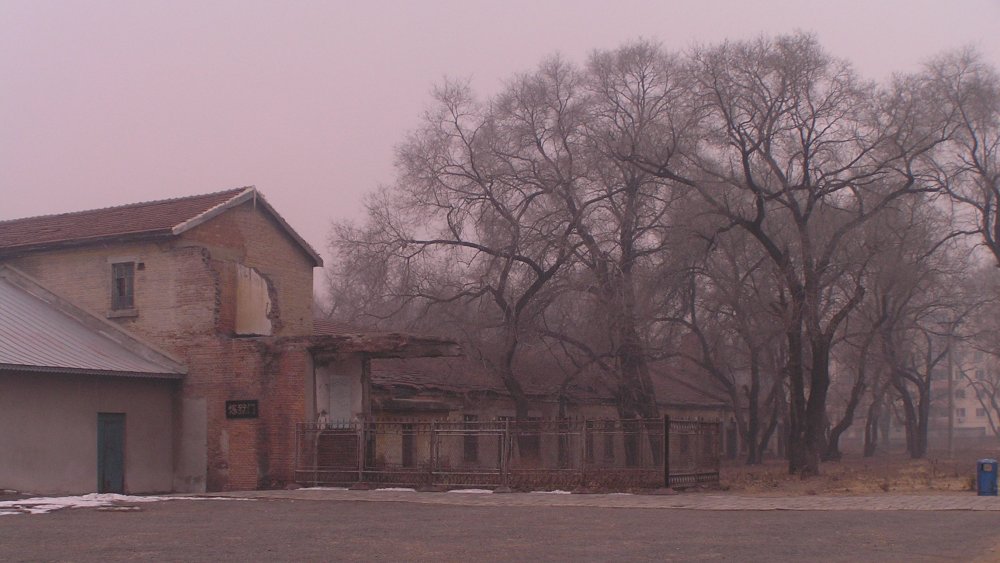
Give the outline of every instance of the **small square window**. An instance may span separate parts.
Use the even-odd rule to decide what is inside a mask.
[[[111,310],[121,310],[134,308],[134,278],[135,262],[113,263],[112,266]]]

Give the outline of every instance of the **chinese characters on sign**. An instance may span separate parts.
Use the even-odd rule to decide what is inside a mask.
[[[231,400],[226,402],[226,419],[235,419],[258,418],[258,400]]]

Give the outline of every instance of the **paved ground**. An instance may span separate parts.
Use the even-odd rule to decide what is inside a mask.
[[[386,490],[362,491],[309,489],[290,491],[261,491],[230,493],[219,493],[214,496],[253,498],[374,502],[406,502],[424,504],[476,506],[541,506],[622,508],[760,511],[780,510],[817,511],[1000,511],[1000,497],[981,497],[969,493],[890,494],[875,495],[775,497],[696,493],[665,495],[516,493],[506,494],[442,493],[421,493]]]
[[[706,494],[658,496],[517,494],[501,495],[429,493],[330,491],[278,491],[253,493],[254,501],[177,500],[145,504],[135,512],[104,512],[88,509],[68,509],[49,514],[0,516],[0,561],[70,560],[75,561],[142,559],[198,561],[237,560],[259,561],[386,560],[452,561],[471,560],[561,560],[902,561],[988,561],[1000,559],[1000,516],[994,511],[999,499],[964,495],[849,497],[759,498]],[[798,501],[822,504],[824,509],[803,510]]]

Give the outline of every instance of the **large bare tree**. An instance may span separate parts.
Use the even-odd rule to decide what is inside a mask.
[[[398,150],[399,179],[395,186],[370,199],[365,226],[340,225],[333,246],[348,258],[346,266],[367,266],[383,273],[383,278],[397,281],[375,287],[401,308],[412,303],[464,305],[462,311],[474,310],[479,316],[480,352],[512,395],[518,418],[526,419],[529,406],[524,388],[514,369],[528,317],[536,313],[546,288],[576,251],[570,237],[575,219],[551,212],[552,201],[573,182],[574,163],[563,159],[545,159],[548,151],[560,152],[562,140],[536,139],[513,108],[517,87],[487,105],[476,102],[466,84],[451,82],[436,90],[436,104],[426,113],[424,124]],[[544,104],[539,102],[537,119],[555,123],[556,115],[544,115]],[[551,93],[540,87],[527,94],[543,100]],[[569,128],[565,114],[557,116]]]
[[[934,156],[941,188],[960,206],[959,221],[967,226],[968,231],[979,235],[982,242],[1000,266],[1000,75],[973,50],[966,49],[937,57],[927,64],[924,73],[913,78],[913,82],[934,110],[928,114],[928,119],[944,119],[952,129],[948,142]]]
[[[597,366],[608,373],[622,418],[658,416],[650,369],[652,360],[680,352],[718,383],[731,398],[753,462],[783,416],[791,472],[817,473],[822,453],[838,457],[837,437],[850,426],[868,391],[870,421],[886,401],[902,397],[899,384],[857,369],[837,422],[830,427],[831,359],[837,349],[843,361],[863,368],[873,354],[897,366],[915,358],[912,333],[884,313],[893,308],[874,263],[885,249],[872,242],[873,225],[908,210],[937,205],[924,194],[945,192],[966,209],[964,217],[997,256],[997,80],[995,71],[968,53],[938,58],[922,74],[900,77],[882,86],[860,80],[848,63],[828,55],[810,35],[798,34],[700,47],[676,55],[644,40],[592,55],[586,65],[577,67],[557,57],[511,79],[497,95],[478,103],[466,85],[450,83],[439,90],[422,126],[400,146],[397,183],[371,198],[366,226],[339,228],[336,245],[343,257],[375,292],[349,299],[375,309],[375,315],[426,321],[423,307],[432,302],[467,324],[465,333],[498,343],[488,355],[524,414],[527,409],[514,362],[528,335],[546,339],[576,370]],[[683,338],[696,342],[695,351],[677,344]],[[341,282],[340,289],[349,294],[356,286]]]
[[[882,91],[858,78],[848,63],[827,55],[810,35],[794,35],[770,39],[728,43],[695,51],[690,71],[699,106],[704,113],[700,129],[703,141],[696,152],[674,151],[658,157],[635,153],[632,157],[660,176],[685,185],[710,206],[724,228],[741,228],[757,241],[780,274],[787,355],[786,374],[790,390],[788,441],[791,472],[818,473],[825,426],[831,349],[838,327],[864,296],[859,267],[845,250],[846,242],[868,222],[896,200],[923,189],[915,161],[943,140],[940,129],[913,126],[913,102],[903,95]]]

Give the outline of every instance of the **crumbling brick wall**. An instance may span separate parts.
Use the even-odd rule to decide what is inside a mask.
[[[135,271],[135,315],[109,319],[179,359],[189,370],[182,385],[178,405],[187,400],[204,404],[204,420],[182,420],[178,412],[178,424],[199,425],[195,432],[187,427],[184,436],[203,436],[206,462],[202,476],[182,476],[187,488],[217,490],[273,486],[293,479],[295,423],[304,419],[305,378],[310,365],[309,353],[295,338],[312,334],[312,260],[264,210],[251,201],[232,209],[183,234],[169,239],[108,243],[60,249],[42,250],[3,260],[38,280],[45,288],[100,317],[109,316],[111,291],[110,264],[114,261],[134,261],[143,265]],[[267,281],[272,302],[273,336],[245,338],[234,335],[236,264],[251,267]],[[259,419],[226,419],[226,400],[251,399],[259,400]],[[191,448],[178,447],[178,456],[190,455]],[[185,466],[184,460],[175,460],[175,467]]]

